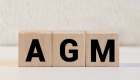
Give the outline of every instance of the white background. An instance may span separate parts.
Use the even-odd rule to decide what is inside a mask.
[[[140,45],[140,16],[140,0],[0,0],[0,46],[8,45],[18,45],[18,34],[20,30],[115,30],[120,31],[120,45],[124,45],[135,46]]]

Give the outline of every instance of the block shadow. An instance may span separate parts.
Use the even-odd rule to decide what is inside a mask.
[[[140,67],[140,63],[120,63],[120,66],[118,67]]]

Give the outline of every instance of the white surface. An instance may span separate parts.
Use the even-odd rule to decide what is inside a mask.
[[[140,34],[140,5],[140,0],[0,0],[0,45],[17,45],[18,43],[18,34],[19,30],[116,30],[120,31],[120,41],[121,45],[140,45]]]
[[[140,47],[120,47],[120,62],[121,66],[119,67],[17,67],[18,53],[18,47],[0,47],[0,68],[0,80],[140,80]],[[132,66],[134,67],[129,67]]]

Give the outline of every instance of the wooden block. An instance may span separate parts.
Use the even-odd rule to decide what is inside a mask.
[[[111,31],[86,31],[86,66],[89,67],[95,66],[96,67],[102,66],[103,67],[118,67],[119,65],[119,33],[114,31],[115,32]],[[100,57],[99,55],[100,53]]]
[[[85,31],[53,31],[53,66],[56,67],[84,67],[85,65]],[[78,50],[78,53],[75,51]],[[78,54],[77,56],[75,55]]]
[[[20,31],[19,34],[19,46],[18,46],[19,48],[18,63],[20,67],[39,67],[52,66],[52,31],[43,31],[39,30],[41,31]],[[42,56],[43,54],[43,58]]]

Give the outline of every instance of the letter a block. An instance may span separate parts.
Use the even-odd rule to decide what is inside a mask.
[[[96,67],[118,67],[119,65],[119,34],[118,32],[104,31],[87,31],[86,34],[86,66],[89,67],[95,66]]]
[[[85,31],[53,31],[53,66],[56,67],[85,67]]]
[[[20,31],[19,34],[19,54],[18,57],[19,55],[18,59],[19,57],[18,61],[19,59],[18,63],[20,67],[39,67],[52,66],[52,31]]]

